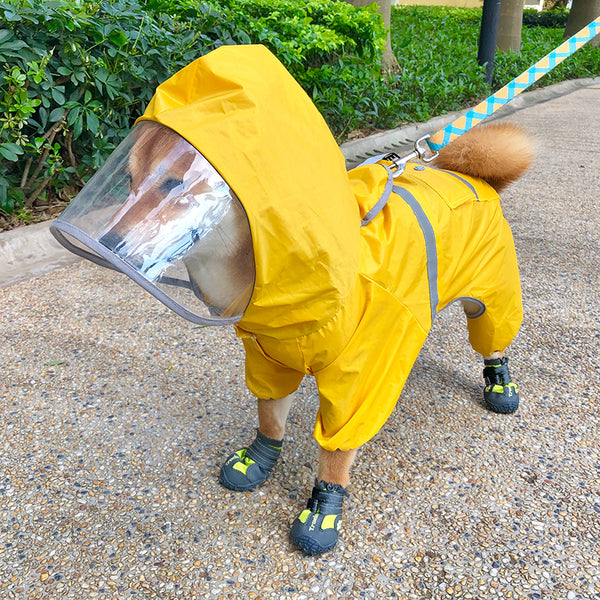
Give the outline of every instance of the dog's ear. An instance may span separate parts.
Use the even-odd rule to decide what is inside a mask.
[[[437,167],[466,174],[484,180],[499,192],[522,176],[529,167],[535,154],[533,143],[525,131],[520,127],[506,123],[475,127],[459,137],[440,150],[438,156],[432,164]]]

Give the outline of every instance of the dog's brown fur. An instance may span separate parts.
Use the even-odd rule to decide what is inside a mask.
[[[440,168],[465,174],[485,180],[498,192],[504,190],[508,185],[521,177],[530,165],[534,154],[534,149],[531,141],[523,129],[511,124],[501,123],[477,127],[460,136],[439,151],[438,157],[433,161],[433,165]]]

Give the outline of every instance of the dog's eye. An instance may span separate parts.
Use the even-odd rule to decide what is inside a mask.
[[[173,178],[169,178],[165,180],[160,184],[160,189],[162,193],[167,194],[175,188],[179,186],[183,183],[181,179]]]

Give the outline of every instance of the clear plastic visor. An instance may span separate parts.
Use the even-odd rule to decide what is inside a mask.
[[[136,126],[51,227],[52,234],[68,249],[103,266],[123,272],[184,318],[203,324],[231,323],[240,319],[251,297],[254,281],[255,269],[249,223],[243,207],[229,186],[207,160],[179,134],[157,123],[143,121]]]

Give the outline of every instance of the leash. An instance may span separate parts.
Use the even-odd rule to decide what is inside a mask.
[[[395,153],[386,154],[384,159],[393,163],[394,172],[403,170],[406,163],[416,157],[428,163],[437,156],[439,150],[456,138],[468,131],[518,95],[600,33],[600,16],[571,37],[491,96],[445,127],[432,135],[428,135],[421,138],[414,143],[414,151],[405,157],[401,157]]]

